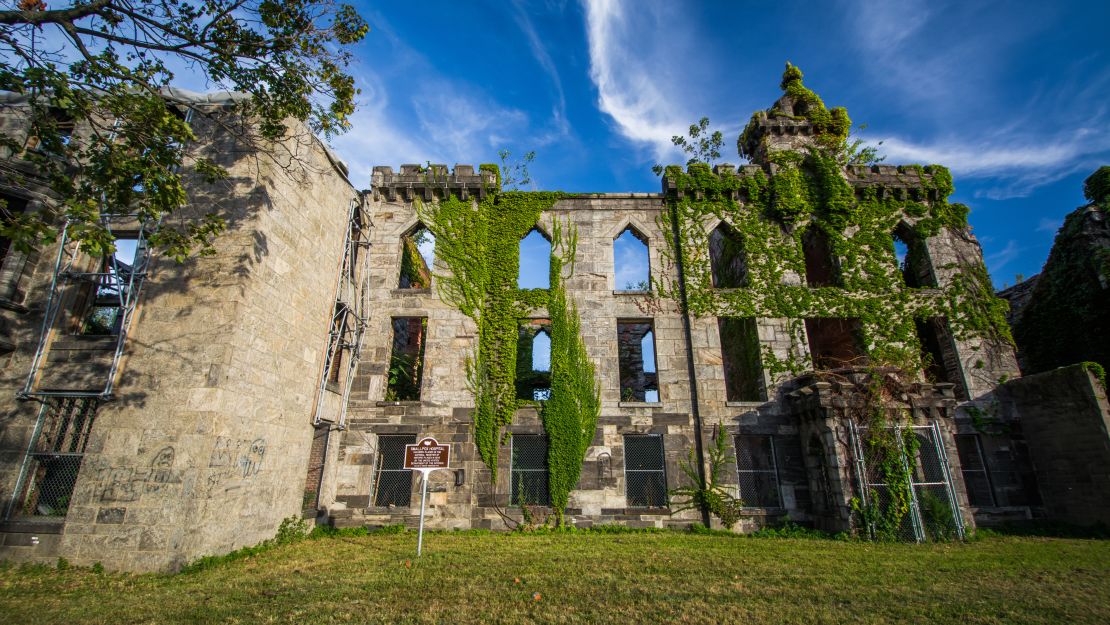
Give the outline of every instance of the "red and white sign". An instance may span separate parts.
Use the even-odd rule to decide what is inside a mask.
[[[425,470],[444,469],[449,467],[450,453],[450,445],[441,445],[433,438],[427,437],[414,444],[405,446],[404,468],[415,470]]]

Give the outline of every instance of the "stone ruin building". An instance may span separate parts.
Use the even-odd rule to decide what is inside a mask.
[[[53,560],[135,570],[172,570],[202,555],[226,552],[271,537],[282,519],[297,515],[336,527],[415,523],[419,507],[418,475],[403,468],[404,446],[428,435],[452,446],[452,467],[430,475],[427,524],[432,528],[509,528],[523,520],[524,507],[545,515],[554,495],[566,497],[563,522],[582,527],[609,522],[637,527],[681,527],[708,520],[697,510],[679,511],[669,492],[689,482],[683,468],[706,470],[708,449],[722,439],[732,461],[718,478],[744,505],[738,532],[788,520],[832,531],[877,532],[865,515],[889,509],[899,495],[881,483],[873,434],[889,430],[907,472],[906,513],[884,530],[907,540],[956,537],[976,524],[1018,519],[1107,520],[1105,489],[1044,493],[1033,470],[1066,456],[1070,437],[1085,435],[1037,398],[1045,385],[1068,386],[1067,409],[1106,420],[1106,393],[1085,370],[1057,370],[1055,382],[1022,378],[963,207],[947,203],[952,181],[943,167],[842,166],[825,151],[844,110],[829,110],[788,71],[781,100],[753,117],[739,144],[751,165],[668,168],[659,193],[528,193],[503,190],[496,166],[375,166],[370,190],[353,188],[344,165],[315,139],[291,142],[304,167],[292,173],[223,136],[214,120],[227,113],[227,99],[197,96],[191,105],[196,150],[229,170],[227,184],[211,186],[192,176],[186,217],[218,206],[230,224],[213,255],[179,264],[150,252],[143,225],[112,217],[118,252],[111,258],[88,258],[63,239],[28,255],[5,246],[0,276],[0,349],[0,559]],[[14,211],[48,210],[50,194],[7,185],[0,190]],[[617,246],[647,261],[630,273]],[[5,133],[21,133],[18,115],[5,115]],[[1079,467],[1057,470],[1066,481]]]

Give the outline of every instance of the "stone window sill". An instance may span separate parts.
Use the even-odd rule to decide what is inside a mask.
[[[646,296],[650,297],[654,295],[653,291],[649,290],[613,290],[613,295],[618,296]]]
[[[761,406],[768,402],[765,401],[726,401],[726,407],[751,408],[756,408]]]
[[[625,515],[657,515],[661,516],[666,515],[671,515],[673,511],[668,507],[647,507],[643,508],[627,508],[623,511]]]
[[[403,401],[380,401],[376,402],[376,406],[380,407],[395,406],[421,406],[423,402],[419,400],[405,400]]]
[[[391,290],[391,295],[396,296],[427,296],[432,294],[432,289],[428,288],[422,289],[395,289]]]
[[[617,404],[622,408],[661,408],[664,404],[661,402],[644,402],[622,401]]]

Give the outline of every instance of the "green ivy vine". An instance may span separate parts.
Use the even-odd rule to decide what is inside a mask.
[[[475,439],[480,456],[496,482],[499,448],[505,441],[516,410],[526,405],[537,405],[548,439],[549,494],[559,524],[571,490],[577,482],[586,450],[593,438],[600,409],[599,391],[594,364],[589,360],[581,335],[577,306],[568,299],[564,282],[573,275],[578,231],[556,222],[551,229],[550,289],[518,289],[519,241],[538,225],[541,215],[566,194],[555,192],[500,191],[496,186],[482,199],[464,199],[451,195],[417,207],[420,218],[436,237],[436,256],[450,272],[435,275],[439,296],[474,321],[478,329],[477,344],[466,364],[467,383],[475,399]],[[544,308],[551,323],[551,398],[542,402],[518,399],[516,385],[520,320]],[[496,165],[480,165],[480,171],[492,171],[500,175]]]

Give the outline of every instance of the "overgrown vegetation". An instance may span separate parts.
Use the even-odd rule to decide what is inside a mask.
[[[1057,233],[1050,255],[1036,283],[1031,299],[1015,321],[1014,331],[1022,358],[1023,370],[1026,374],[1037,373],[1083,361],[1090,361],[1110,368],[1110,229],[1110,166],[1102,166],[1088,177],[1084,184],[1084,193],[1090,203],[1070,213]]]
[[[333,530],[335,536],[297,541],[183,575],[98,574],[88,569],[0,565],[0,612],[10,622],[43,623],[344,623],[599,623],[622,614],[635,623],[914,623],[1053,623],[1102,624],[1110,619],[1110,541],[985,537],[968,544],[908,545],[808,539],[795,527],[766,530],[771,540],[698,533],[598,528],[585,532],[553,531],[522,534],[471,532],[426,533],[423,557],[415,558],[415,534]]]
[[[493,191],[482,200],[463,200],[453,195],[417,208],[423,222],[437,238],[437,256],[450,271],[435,278],[440,297],[472,319],[478,328],[477,348],[467,362],[467,380],[475,399],[475,440],[482,460],[491,469],[491,480],[497,480],[499,448],[509,434],[507,430],[517,409],[530,404],[538,407],[548,439],[549,489],[558,524],[570,491],[578,480],[585,451],[592,439],[600,409],[599,393],[593,363],[588,357],[580,335],[577,307],[567,298],[565,283],[573,274],[578,232],[554,220],[550,225],[551,252],[549,289],[517,289],[519,267],[518,244],[533,228],[544,228],[539,219],[563,194],[550,192]],[[516,390],[517,356],[520,321],[543,309],[551,321],[551,398],[542,402],[518,399]],[[499,172],[497,165],[482,165],[481,170]]]
[[[735,464],[735,460],[729,458],[727,440],[727,433],[724,428],[717,426],[714,432],[712,445],[708,447],[706,459],[708,469],[703,475],[698,470],[698,460],[694,449],[690,449],[686,460],[680,463],[680,468],[689,483],[670,492],[672,499],[672,515],[689,510],[707,510],[720,521],[723,527],[730,530],[740,520],[743,505],[741,500],[732,495],[732,486],[721,483],[728,466]]]

